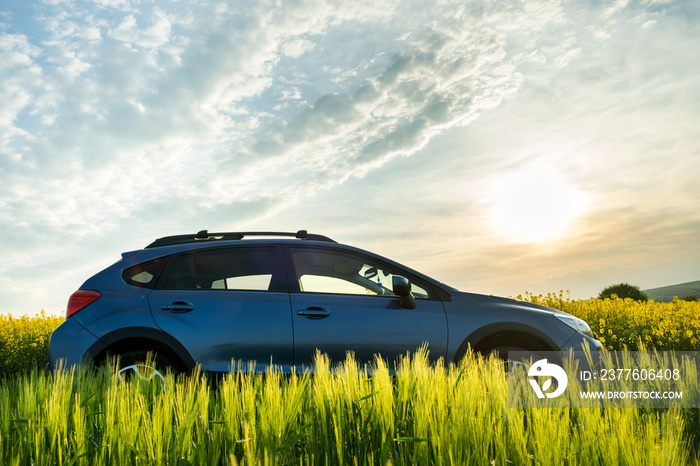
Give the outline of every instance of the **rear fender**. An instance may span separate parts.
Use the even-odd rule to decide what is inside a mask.
[[[189,353],[175,338],[160,330],[148,327],[131,327],[116,330],[101,337],[101,341],[88,350],[88,354],[96,354],[91,362],[98,363],[104,362],[107,355],[111,353],[116,355],[126,351],[139,350],[167,351],[172,356],[180,360],[183,369],[189,371],[195,367],[196,363]]]

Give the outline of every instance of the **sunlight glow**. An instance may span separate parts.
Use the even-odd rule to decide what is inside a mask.
[[[549,169],[529,169],[508,174],[501,177],[494,192],[493,219],[498,234],[513,242],[524,243],[536,243],[560,239],[566,235],[568,227],[582,214],[584,206],[583,197],[564,176]]]

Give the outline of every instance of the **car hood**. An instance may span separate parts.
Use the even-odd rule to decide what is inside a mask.
[[[522,310],[528,312],[537,312],[546,313],[554,315],[564,315],[569,316],[570,314],[562,311],[537,304],[517,300],[510,298],[505,298],[496,296],[465,292],[450,288],[448,291],[457,305],[462,304],[469,308],[476,308],[484,310],[494,309],[493,310],[499,309]]]

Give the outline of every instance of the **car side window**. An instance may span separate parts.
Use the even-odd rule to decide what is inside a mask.
[[[367,257],[332,250],[307,248],[291,248],[291,256],[295,272],[301,291],[306,292],[387,296],[395,296],[392,290],[393,275],[402,273]],[[412,291],[416,298],[429,298],[428,287],[417,284],[412,281]]]
[[[273,248],[265,247],[237,247],[233,248],[196,250],[177,256],[162,286],[163,289],[206,290],[242,290],[265,291],[270,290],[275,268],[275,256]]]

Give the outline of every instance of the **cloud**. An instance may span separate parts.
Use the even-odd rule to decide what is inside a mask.
[[[65,187],[56,195],[53,181],[31,192],[31,201],[23,190],[10,201],[11,219],[30,211],[35,221],[52,228],[61,228],[61,214],[72,213],[74,221],[65,223],[67,227],[93,217],[92,227],[100,231],[135,213],[129,190],[140,189],[142,199],[160,203],[167,197],[173,209],[192,193],[194,185],[220,190],[212,193],[224,205],[253,197],[256,191],[267,197],[279,183],[290,187],[277,195],[286,200],[290,191],[313,192],[364,172],[396,155],[410,155],[443,128],[464,123],[517,88],[520,76],[504,61],[504,38],[495,23],[477,11],[462,8],[457,15],[446,5],[433,11],[426,27],[416,19],[398,29],[390,27],[384,15],[397,9],[397,3],[376,3],[364,10],[323,2],[270,8],[265,4],[243,8],[198,6],[199,10],[167,11],[157,8],[106,8],[101,18],[71,3],[58,5],[39,20],[49,37],[44,46],[21,43],[39,59],[34,61],[25,53],[24,66],[33,66],[39,75],[34,88],[23,87],[16,94],[25,96],[7,118],[13,121],[12,149],[25,163],[9,167],[20,185],[41,178],[59,180]],[[283,75],[283,60],[299,59],[305,51],[318,50],[325,57],[339,54],[334,43],[323,42],[330,30],[343,29],[348,36],[356,24],[376,25],[398,45],[393,56],[369,56],[358,66],[361,71],[379,58],[385,68],[374,66],[375,74],[345,73],[352,82],[349,91],[323,94],[298,115],[275,114],[282,97],[267,103],[270,91],[296,77]],[[159,183],[149,185],[147,172],[159,171]],[[313,76],[332,85],[336,76]],[[86,205],[93,206],[103,214],[91,215]],[[272,156],[277,170],[265,170]],[[375,42],[385,44],[387,37],[378,37]],[[239,182],[243,172],[248,182]],[[255,182],[265,186],[255,190]],[[412,26],[417,32],[405,33]]]
[[[154,209],[200,217],[205,212],[253,209],[257,217],[379,166],[396,156],[412,154],[443,129],[466,123],[517,89],[521,78],[507,56],[505,31],[534,19],[515,2],[513,11],[489,15],[478,4],[454,9],[450,2],[429,8],[418,4],[420,14],[406,14],[410,6],[399,2],[369,2],[361,8],[340,2],[313,1],[272,5],[264,2],[239,6],[200,4],[184,5],[101,4],[95,11],[83,2],[43,4],[26,33],[3,32],[0,38],[3,68],[0,92],[3,96],[2,169],[6,182],[1,189],[3,211],[2,228],[13,232],[3,251],[11,262],[25,255],[12,246],[27,238],[59,245],[65,238],[112,234],[126,222],[147,222]],[[298,113],[275,107],[290,102],[289,88],[295,89]],[[335,89],[341,74],[345,80],[341,91],[318,93],[315,89]],[[359,38],[338,48],[337,36]],[[294,61],[305,63],[301,74]],[[546,23],[538,13],[535,24]],[[306,64],[311,58],[324,66]]]
[[[300,51],[313,49],[313,39],[331,25],[349,20],[380,19],[380,13],[391,12],[392,6],[377,2],[362,10],[320,2],[306,2],[279,7],[263,2],[241,7],[201,4],[178,9],[178,5],[160,8],[148,5],[102,4],[96,12],[83,2],[37,5],[38,15],[23,20],[32,27],[19,28],[12,22],[0,29],[0,94],[2,98],[0,145],[3,182],[0,192],[3,214],[0,224],[7,233],[4,243],[2,273],[8,273],[19,264],[33,264],[46,257],[46,249],[65,249],[65,240],[112,234],[126,221],[146,221],[156,206],[170,213],[206,210],[221,202],[200,191],[210,177],[217,177],[217,165],[232,148],[242,145],[269,112],[261,96],[276,80],[276,66],[282,57],[298,58]],[[251,197],[256,210],[260,208],[259,195],[238,190],[239,197],[225,196],[224,207],[232,202],[245,209]],[[28,248],[31,243],[46,243],[46,248]]]
[[[672,5],[617,2],[605,11],[579,1],[519,0],[469,2],[401,0],[351,2],[319,0],[292,2],[186,2],[164,3],[86,1],[37,3],[30,12],[17,6],[0,18],[0,117],[1,228],[7,232],[1,250],[0,276],[27,273],[42,262],[55,271],[77,243],[115,241],[126,246],[179,230],[215,223],[223,228],[260,221],[313,196],[371,175],[396,159],[424,151],[437,136],[467,125],[498,107],[506,100],[531,93],[548,96],[537,103],[554,108],[567,102],[577,109],[568,115],[619,113],[620,125],[628,127],[639,122],[627,117],[639,99],[663,109],[658,99],[670,96],[679,88],[663,84],[680,79],[687,98],[681,121],[665,122],[669,141],[693,123],[697,97],[689,86],[697,66],[671,57],[696,44],[691,34],[694,22],[670,11]],[[607,96],[622,96],[621,101],[596,99],[596,85]],[[448,164],[444,151],[430,155],[436,162]],[[619,76],[635,76],[639,80],[629,84]],[[529,110],[522,120],[527,121],[540,110]],[[656,38],[672,37],[677,47]],[[624,35],[634,33],[637,41],[624,41]],[[680,137],[680,143],[692,148],[692,143]],[[491,153],[496,160],[507,155]],[[600,119],[601,128],[611,119]]]
[[[171,22],[161,10],[157,9],[153,11],[153,16],[150,23],[145,25],[138,24],[136,18],[132,14],[125,16],[118,25],[109,32],[110,36],[117,40],[137,47],[146,48],[159,48],[170,41],[171,29]],[[94,37],[99,35],[95,33]]]
[[[257,160],[274,157],[276,170],[267,171],[265,185],[289,186],[288,180],[306,180],[302,186],[291,185],[293,189],[301,188],[310,193],[315,189],[326,189],[353,176],[361,176],[398,155],[410,155],[423,147],[433,136],[450,127],[467,123],[481,112],[497,106],[503,98],[516,90],[522,78],[513,65],[506,60],[506,38],[501,29],[512,24],[495,23],[478,11],[466,9],[457,12],[437,9],[435,20],[407,35],[395,35],[409,51],[395,53],[390,59],[382,57],[385,67],[373,76],[355,79],[355,85],[346,91],[323,95],[307,108],[292,118],[277,119],[272,116],[247,153],[245,147],[231,157]],[[526,22],[525,12],[517,21]],[[323,43],[315,48],[322,49]]]

